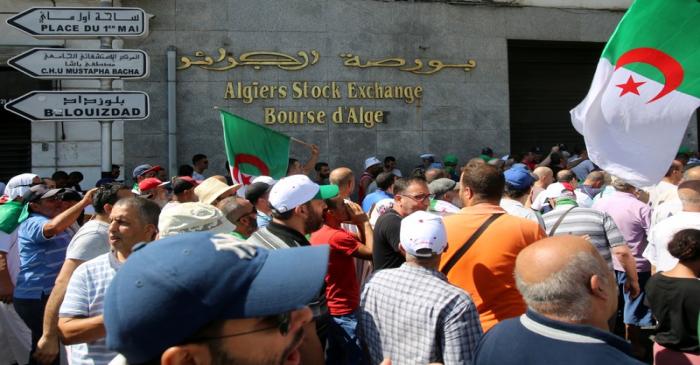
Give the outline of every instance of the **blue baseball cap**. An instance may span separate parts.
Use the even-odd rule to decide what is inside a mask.
[[[158,356],[169,347],[182,343],[212,321],[269,316],[303,308],[319,294],[327,270],[329,250],[327,245],[275,250],[271,251],[235,240],[230,234],[184,233],[144,245],[131,254],[112,280],[104,298],[104,323],[107,335],[107,347],[124,355],[129,363],[144,363]]]
[[[518,168],[510,168],[504,172],[505,182],[510,186],[517,190],[525,190],[530,188],[537,179],[533,175],[528,169]]]

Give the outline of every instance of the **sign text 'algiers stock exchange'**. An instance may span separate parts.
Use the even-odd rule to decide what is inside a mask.
[[[407,104],[419,104],[423,94],[423,86],[408,86],[397,84],[385,84],[377,82],[340,82],[314,83],[306,81],[298,81],[287,84],[265,84],[257,82],[245,83],[240,81],[236,82],[231,81],[226,84],[224,99],[241,100],[245,105],[261,100],[284,100],[289,98],[293,100],[313,99],[339,100],[343,99],[354,100],[389,100],[402,101]],[[385,111],[362,106],[338,106],[331,113],[324,110],[285,110],[274,107],[264,107],[264,124],[287,124],[292,125],[315,124],[324,124],[329,120],[336,124],[356,124],[371,128],[384,121]]]
[[[338,124],[353,124],[371,128],[384,121],[388,111],[379,108],[390,108],[390,102],[401,102],[420,107],[424,90],[422,86],[383,82],[352,81],[312,82],[296,81],[268,83],[256,81],[228,81],[225,86],[224,99],[240,101],[245,104],[289,99],[294,100],[324,100],[333,101],[348,100],[360,103],[360,105],[337,105],[327,110],[302,108],[285,109],[274,106],[263,106],[263,122],[269,125],[280,124],[293,125],[316,124],[324,124],[328,121]],[[255,51],[243,53],[237,56],[232,52],[219,47],[216,55],[210,55],[200,49],[190,56],[181,56],[179,70],[186,70],[195,66],[207,71],[232,71],[247,67],[258,71],[275,69],[296,72],[318,65],[321,56],[317,50],[299,51],[296,55],[271,51]],[[476,67],[476,61],[468,58],[465,62],[450,63],[435,59],[424,60],[417,58],[412,60],[399,57],[393,57],[373,59],[361,59],[358,55],[347,52],[339,54],[339,66],[359,70],[373,68],[399,71],[415,75],[426,76],[435,74],[445,69],[458,69],[468,73]],[[376,101],[385,101],[386,105],[376,106],[362,105],[371,100]]]

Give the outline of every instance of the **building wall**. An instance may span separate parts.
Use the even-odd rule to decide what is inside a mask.
[[[127,165],[142,162],[165,163],[163,152],[166,140],[162,127],[165,114],[165,83],[164,53],[168,45],[175,45],[180,56],[192,56],[198,49],[215,56],[217,48],[222,47],[236,55],[252,51],[275,51],[294,55],[298,51],[318,50],[321,56],[317,64],[298,71],[286,71],[269,68],[259,70],[243,67],[219,73],[194,67],[177,72],[178,160],[184,164],[195,152],[208,154],[213,171],[223,173],[224,157],[218,117],[212,106],[223,107],[253,121],[264,121],[264,107],[300,110],[322,109],[329,112],[340,106],[358,105],[388,111],[387,121],[371,129],[356,125],[276,125],[272,127],[302,140],[319,144],[322,158],[333,166],[347,165],[357,171],[362,170],[362,161],[369,156],[396,155],[404,172],[416,164],[419,152],[455,153],[463,162],[477,154],[482,147],[490,146],[498,153],[508,153],[509,127],[507,39],[528,39],[605,42],[622,15],[619,11],[461,5],[436,3],[389,2],[354,0],[229,1],[225,0],[164,2],[163,1],[124,1],[124,5],[137,5],[156,15],[151,23],[152,35],[141,41],[127,42],[128,47],[147,49],[153,62],[151,77],[143,82],[128,82],[129,89],[150,91],[153,104],[152,117],[144,123],[128,123],[125,127],[125,149]],[[258,82],[262,84],[287,85],[297,80],[317,83],[359,81],[423,86],[424,96],[420,103],[408,104],[401,101],[373,100],[265,100],[249,104],[223,98],[227,81]],[[478,66],[470,72],[454,69],[445,69],[432,75],[416,75],[389,68],[345,68],[339,55],[347,52],[371,59],[391,57],[437,59],[447,63],[459,63],[468,58],[476,60]],[[308,156],[307,149],[295,144],[291,154],[303,160]]]
[[[601,42],[607,40],[630,1],[523,0],[472,5],[361,0],[177,0],[123,0],[120,5],[141,7],[154,16],[150,23],[151,35],[142,39],[124,41],[123,47],[148,51],[151,61],[151,74],[147,79],[124,82],[124,89],[146,91],[151,98],[151,115],[147,120],[115,123],[113,138],[113,162],[122,165],[122,174],[128,178],[133,167],[142,163],[167,165],[167,134],[166,49],[175,45],[179,56],[191,56],[200,49],[213,57],[221,46],[236,56],[253,51],[273,51],[296,56],[299,51],[319,51],[319,62],[300,71],[285,71],[268,66],[256,71],[250,67],[240,67],[224,72],[207,71],[195,66],[177,72],[177,164],[189,163],[193,153],[206,153],[210,160],[210,173],[224,173],[225,156],[219,120],[213,106],[219,106],[254,121],[263,122],[265,107],[289,110],[323,110],[330,114],[339,106],[361,107],[387,112],[386,121],[372,128],[352,124],[276,125],[271,127],[297,138],[320,146],[322,159],[333,166],[346,165],[360,172],[363,159],[369,156],[395,155],[405,173],[417,163],[418,152],[455,153],[462,162],[477,154],[481,147],[490,146],[498,153],[507,153],[510,144],[507,39]],[[378,82],[388,85],[422,86],[424,96],[419,102],[407,104],[399,100],[304,99],[260,100],[250,104],[223,98],[228,81],[292,87],[292,82],[305,81],[314,84],[358,82]],[[62,141],[57,123],[34,123],[32,127],[33,169],[44,176],[56,169],[79,169],[85,173],[87,186],[100,176],[100,132],[98,123],[64,123],[66,139]],[[98,1],[40,1],[0,0],[0,62],[30,47],[40,45],[96,47],[95,41],[37,41],[6,25],[4,19],[30,6],[98,6]],[[358,54],[363,60],[399,57],[412,62],[413,58],[441,60],[446,63],[463,63],[467,59],[475,59],[478,66],[469,72],[456,69],[445,69],[432,75],[416,75],[391,68],[352,68],[343,66],[339,53]],[[98,87],[96,83],[63,81],[62,88]],[[294,143],[291,156],[306,160],[309,150]],[[688,141],[697,141],[695,125],[692,121]]]

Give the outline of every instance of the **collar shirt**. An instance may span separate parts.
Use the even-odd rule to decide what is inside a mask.
[[[650,262],[641,255],[646,248],[647,244],[647,232],[649,231],[651,218],[651,210],[648,205],[638,200],[633,194],[616,191],[615,193],[594,203],[593,208],[606,213],[611,216],[631,250],[636,262],[636,267],[638,272],[649,272],[651,268]],[[614,263],[615,270],[620,271],[625,271],[616,259]]]
[[[425,364],[433,362],[448,364],[471,364],[477,343],[482,335],[482,330],[476,308],[469,295],[461,289],[448,283],[444,275],[439,272],[407,263],[395,269],[387,269],[376,272],[365,285],[362,295],[358,317],[358,329],[370,356],[370,363],[378,364],[385,358],[391,358],[395,364]]]
[[[526,314],[501,322],[484,335],[477,350],[474,365],[497,364],[501,365],[542,364],[580,365],[591,364],[609,364],[640,365],[644,364],[630,356],[631,346],[623,339],[610,333],[591,326],[566,323],[550,319],[529,309]]]

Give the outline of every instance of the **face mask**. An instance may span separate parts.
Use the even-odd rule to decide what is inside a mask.
[[[461,199],[458,197],[456,197],[452,199],[452,204],[457,207],[462,208],[463,208]]]

